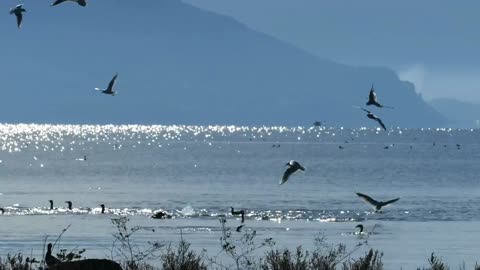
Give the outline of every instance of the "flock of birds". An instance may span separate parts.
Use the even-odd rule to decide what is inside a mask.
[[[361,198],[375,209],[376,212],[381,212],[382,207],[389,205],[399,200],[401,198],[398,198],[386,201],[378,201],[367,195],[360,193],[355,193]],[[305,167],[295,160],[291,160],[285,165],[288,166],[279,183],[281,185],[287,182],[291,175],[298,171],[298,170],[305,171]],[[24,8],[24,4],[19,4],[10,10],[10,14],[15,15],[17,20],[17,27],[20,29],[22,25],[23,15],[27,10]],[[372,85],[366,105],[369,106],[375,106],[381,108],[388,108],[393,109],[393,107],[385,106],[379,103],[373,85]],[[116,92],[114,88],[118,73],[113,76],[106,89],[95,88],[96,91],[99,91],[105,94],[114,96]],[[54,265],[60,262],[52,254],[52,244],[48,244],[46,256],[45,257],[47,265]],[[364,108],[356,107],[366,112],[368,118],[376,121],[384,130],[388,130],[381,119],[370,111]],[[244,226],[245,216],[245,211],[243,210],[235,211],[233,207],[231,207],[231,212],[232,216],[241,215],[241,225],[237,227],[236,231],[239,233]],[[56,0],[50,6],[54,6],[68,1],[75,2],[80,6],[85,7],[87,4],[86,0]],[[153,214],[152,218],[159,219],[171,218],[172,216],[167,213],[162,211],[159,211]],[[65,201],[69,210],[72,210],[72,201]],[[362,224],[355,226],[360,229],[359,234],[362,234],[364,229]],[[105,213],[105,204],[100,204],[102,214]],[[54,210],[53,200],[49,200],[50,206],[50,210]],[[4,209],[0,208],[3,215]]]
[[[395,202],[399,200],[400,198],[389,200],[384,202],[382,201],[378,201],[367,195],[362,193],[357,192],[356,194],[367,203],[371,205],[375,210],[375,212],[381,212],[382,207],[386,206]],[[281,185],[287,182],[291,175],[298,171],[298,170],[305,171],[305,167],[301,165],[298,161],[292,160],[285,164],[288,168],[285,171],[279,183]],[[381,108],[386,108],[393,109],[393,107],[385,106],[378,102],[376,93],[372,84],[369,94],[368,100],[366,104],[368,106],[372,105]],[[386,127],[380,118],[375,115],[370,111],[366,109],[359,107],[355,107],[363,110],[367,113],[367,117],[378,122],[381,127],[386,131]],[[359,224],[360,225],[355,226],[360,229],[359,235],[363,233],[363,225]],[[234,213],[232,207],[232,215]],[[242,224],[243,222],[243,214],[242,216]]]
[[[24,4],[19,4],[10,10],[10,14],[15,15],[17,20],[17,26],[20,30],[23,20],[23,13],[27,11],[24,7]],[[100,91],[105,94],[114,96],[116,93],[114,89],[114,87],[116,80],[118,76],[118,73],[114,75],[114,76],[111,80],[107,88],[105,89],[95,88],[95,90]],[[51,5],[51,6],[55,6],[62,3],[70,1],[71,2],[75,2],[80,6],[85,7],[87,4],[86,0],[55,0]]]
[[[24,4],[18,4],[18,5],[11,9],[10,12],[11,15],[15,15],[16,17],[17,22],[17,26],[20,30],[23,20],[23,13],[27,11],[24,7]],[[87,4],[86,0],[55,0],[51,5],[51,6],[55,6],[57,5],[68,1],[75,2],[79,5],[85,7]]]

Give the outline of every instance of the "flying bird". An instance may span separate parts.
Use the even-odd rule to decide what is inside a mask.
[[[114,89],[114,87],[118,74],[118,72],[112,79],[109,84],[107,88],[107,89],[94,88],[96,89],[94,90],[100,91],[105,94],[106,94],[110,95],[115,96],[116,92]]]
[[[372,206],[374,207],[376,212],[380,212],[381,208],[395,202],[399,200],[400,198],[393,199],[385,202],[379,201],[377,201],[367,195],[360,193],[356,193],[356,194]]]
[[[10,10],[10,14],[14,14],[16,16],[17,20],[17,26],[20,30],[22,22],[23,18],[23,12],[26,12],[26,9],[23,8],[24,5],[22,4],[20,4]]]
[[[79,5],[83,7],[85,7],[87,4],[86,0],[57,0],[50,5],[53,6],[69,1],[74,2],[75,2]]]
[[[231,214],[234,215],[241,215],[241,223],[245,223],[244,222],[245,211],[243,210],[238,211],[234,211],[234,209],[235,208],[231,207]]]
[[[369,95],[368,102],[366,104],[367,106],[372,105],[382,108],[382,107],[387,108],[393,109],[393,107],[385,106],[379,103],[377,99],[377,96],[375,92],[373,84],[372,85]]]
[[[367,112],[367,117],[378,122],[384,130],[387,130],[386,127],[380,118],[375,115],[371,112],[363,108],[360,109],[365,110],[363,111]]]
[[[296,161],[294,160],[292,160],[285,165],[288,166],[287,170],[285,171],[283,176],[279,184],[281,185],[285,183],[293,173],[299,170],[305,171],[305,168]]]

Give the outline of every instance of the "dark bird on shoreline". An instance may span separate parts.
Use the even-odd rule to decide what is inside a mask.
[[[101,209],[101,213],[104,214],[105,212],[105,205],[104,204],[100,204]]]
[[[20,4],[10,10],[10,14],[14,14],[16,16],[17,20],[17,26],[20,30],[22,24],[23,18],[23,12],[26,12],[26,9],[23,8],[24,5],[22,4]]]
[[[118,76],[118,73],[114,75],[114,76],[111,80],[107,88],[108,89],[105,89],[95,88],[96,91],[101,91],[102,93],[110,95],[115,96],[116,92],[114,89],[114,87],[116,80]]]
[[[75,2],[79,5],[83,7],[85,7],[87,4],[86,0],[57,0],[50,5],[53,6],[69,1],[74,2]]]
[[[151,218],[156,219],[169,219],[173,217],[167,213],[163,211],[159,211],[155,213],[151,216]]]
[[[385,106],[381,104],[378,102],[376,94],[374,88],[373,83],[370,91],[368,100],[366,104],[367,106],[372,105],[373,105],[380,108],[388,108],[393,109],[393,107]]]
[[[296,161],[294,160],[289,161],[291,162],[286,163],[286,166],[288,166],[287,170],[285,171],[281,180],[279,184],[281,185],[285,183],[293,173],[299,170],[305,171],[305,168]]]
[[[393,199],[385,202],[379,201],[377,201],[367,195],[360,193],[355,193],[361,198],[372,206],[374,207],[376,212],[380,212],[382,207],[386,206],[399,200],[400,198]]]
[[[70,201],[65,201],[65,203],[67,203],[69,211],[70,210],[72,210],[72,202]]]
[[[52,253],[52,245],[50,242],[47,246],[47,251],[45,257],[45,262],[49,268],[55,265],[60,263],[60,260],[53,256]]]
[[[367,112],[367,117],[373,120],[377,121],[384,130],[387,130],[385,125],[384,124],[381,119],[368,110],[367,110],[363,108],[360,109],[365,110],[363,111]]]
[[[235,208],[231,207],[231,214],[234,215],[241,215],[241,223],[245,223],[244,222],[245,211],[243,210],[238,211],[234,211],[234,209]]]
[[[50,210],[51,210],[55,209],[53,207],[53,200],[49,200],[50,206]]]
[[[5,210],[4,208],[0,208],[0,211],[2,215],[4,214]]]

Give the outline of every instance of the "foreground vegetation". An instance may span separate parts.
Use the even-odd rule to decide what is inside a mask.
[[[191,249],[189,243],[182,238],[177,245],[153,242],[142,248],[135,244],[134,235],[144,228],[138,227],[128,228],[128,219],[124,217],[111,220],[116,229],[111,252],[111,259],[120,263],[124,270],[206,270],[214,269],[225,270],[354,270],[381,270],[385,269],[382,261],[383,253],[377,250],[371,249],[364,254],[356,254],[361,247],[368,244],[368,235],[363,237],[353,249],[349,250],[342,244],[332,246],[325,243],[324,238],[320,237],[315,239],[315,249],[307,251],[300,246],[293,250],[276,248],[274,240],[270,238],[264,239],[257,239],[255,230],[233,235],[231,229],[226,226],[226,220],[221,219],[222,234],[220,241],[222,252],[212,257],[207,255],[206,250],[199,253]],[[33,270],[48,269],[43,260],[25,257],[21,254],[9,255],[5,258],[0,258],[0,270]],[[62,249],[56,255],[61,262],[75,262],[83,259],[82,254],[86,251],[76,249],[69,251]],[[448,270],[452,269],[438,257],[433,252],[427,260],[428,266],[419,268],[416,270]],[[67,226],[54,242],[56,244],[67,230]],[[476,265],[473,270],[480,270],[480,265]],[[459,270],[466,270],[466,266],[460,266]],[[83,270],[98,269],[94,267]],[[48,237],[43,241],[47,243]]]

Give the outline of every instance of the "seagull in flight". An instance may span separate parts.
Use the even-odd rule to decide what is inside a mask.
[[[384,124],[380,118],[375,115],[371,112],[363,108],[360,109],[365,110],[363,111],[367,112],[367,117],[378,122],[384,130],[387,130]]]
[[[16,16],[17,20],[17,26],[20,30],[22,22],[23,18],[23,12],[26,12],[26,9],[24,9],[23,4],[19,4],[14,8],[11,9],[9,13]]]
[[[368,102],[366,104],[367,106],[372,105],[382,108],[382,107],[387,108],[393,109],[393,107],[385,106],[379,103],[377,99],[377,96],[375,92],[373,84],[372,85],[369,95]]]
[[[60,4],[64,2],[70,1],[75,2],[79,5],[83,7],[85,7],[87,4],[86,0],[57,0],[50,5],[53,6]]]
[[[399,200],[400,198],[393,199],[385,202],[379,201],[377,201],[367,195],[360,193],[355,193],[365,201],[375,208],[375,212],[381,212],[381,208],[388,205],[393,203]]]
[[[96,91],[101,91],[102,93],[114,96],[116,93],[115,89],[114,91],[114,86],[117,78],[118,76],[118,72],[111,80],[107,88],[108,89],[105,89],[95,88]]]
[[[291,162],[286,163],[286,166],[288,166],[287,170],[285,171],[281,180],[279,184],[281,185],[285,183],[293,173],[299,170],[305,171],[305,168],[296,161],[294,160],[289,161]]]

